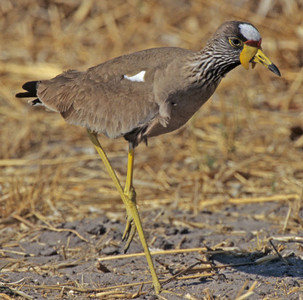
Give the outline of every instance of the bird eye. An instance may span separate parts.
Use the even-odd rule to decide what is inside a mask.
[[[243,43],[240,39],[236,38],[230,38],[229,41],[230,44],[234,47],[238,48],[242,46],[243,44]]]

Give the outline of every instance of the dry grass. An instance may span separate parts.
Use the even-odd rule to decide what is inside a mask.
[[[248,72],[240,68],[229,75],[222,83],[212,100],[201,109],[186,127],[174,133],[151,140],[147,150],[143,144],[137,150],[135,181],[139,199],[151,200],[154,205],[161,199],[160,206],[175,201],[186,209],[201,209],[210,200],[224,200],[230,197],[242,197],[297,194],[300,199],[302,192],[303,167],[302,160],[302,137],[294,141],[290,141],[291,127],[295,126],[302,127],[303,59],[302,54],[302,15],[296,12],[303,5],[298,1],[259,1],[258,5],[244,4],[240,1],[218,2],[211,4],[207,1],[194,1],[190,4],[185,1],[124,1],[15,1],[3,0],[1,4],[1,86],[0,93],[1,135],[0,150],[1,216],[6,219],[13,213],[28,217],[36,210],[50,217],[73,218],[73,212],[81,211],[85,213],[94,208],[108,210],[122,209],[120,201],[90,144],[86,137],[85,130],[66,125],[60,117],[40,109],[34,109],[13,97],[24,81],[50,77],[68,68],[84,69],[117,55],[149,47],[170,45],[198,49],[221,22],[228,19],[245,19],[255,24],[263,35],[265,51],[279,67],[283,77],[278,79],[258,65],[255,70]],[[121,177],[125,174],[126,144],[123,140],[101,139]],[[150,201],[139,202],[141,206],[149,205]]]
[[[187,126],[176,132],[150,140],[148,148],[141,144],[136,151],[135,172],[135,183],[140,210],[162,207],[183,209],[197,212],[206,207],[215,210],[228,200],[232,203],[245,203],[251,201],[288,201],[290,211],[285,227],[296,233],[298,229],[299,212],[302,207],[303,175],[303,136],[298,134],[291,140],[292,127],[303,128],[303,14],[297,12],[303,9],[303,0],[249,1],[232,0],[228,1],[186,0],[145,1],[133,0],[98,1],[94,0],[80,1],[58,0],[50,1],[18,0],[1,0],[0,5],[0,76],[0,215],[2,227],[9,225],[21,229],[20,236],[30,229],[17,219],[28,220],[33,224],[46,221],[52,223],[69,220],[104,211],[122,217],[125,210],[113,186],[86,136],[86,131],[66,124],[58,115],[34,108],[14,97],[24,81],[49,78],[68,68],[85,69],[115,56],[145,48],[161,46],[178,46],[198,50],[221,22],[231,19],[247,20],[256,25],[262,34],[264,52],[278,65],[283,77],[278,78],[260,66],[248,72],[242,68],[235,70],[224,79],[214,96],[190,121]],[[123,139],[113,141],[101,136],[101,140],[122,181],[125,174],[127,145]]]

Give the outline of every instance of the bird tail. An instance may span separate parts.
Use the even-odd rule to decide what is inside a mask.
[[[26,92],[17,93],[16,96],[18,98],[26,98],[37,97],[37,88],[40,81],[29,81],[31,82],[26,82],[22,87]],[[42,104],[42,102],[37,98],[33,100],[28,101],[33,105]]]

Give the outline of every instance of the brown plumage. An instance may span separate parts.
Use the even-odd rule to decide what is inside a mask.
[[[239,50],[228,44],[228,37],[239,36],[238,22],[226,22],[218,29],[202,51],[198,52],[172,47],[150,49],[118,57],[91,68],[84,72],[72,70],[65,72],[50,80],[37,81],[36,87],[36,95],[41,103],[49,109],[60,113],[68,123],[83,126],[112,138],[123,136],[135,146],[140,142],[148,137],[154,136],[175,130],[187,122],[190,118],[213,93],[223,76],[231,69],[240,64],[239,55]],[[133,81],[126,78],[137,74],[145,70],[144,81]],[[221,47],[222,37],[226,39],[222,41],[231,48],[227,50]],[[19,93],[16,97],[28,97],[29,93]],[[205,62],[212,68],[203,68]],[[218,74],[214,72],[218,61]],[[226,55],[228,59],[221,64]],[[231,56],[228,51],[233,51]],[[37,104],[38,100],[32,103]]]
[[[248,70],[249,63],[260,63],[276,74],[280,75],[278,68],[267,58],[261,50],[261,36],[254,26],[246,22],[233,21],[222,24],[201,51],[195,52],[184,49],[171,47],[150,49],[118,57],[91,68],[84,72],[73,70],[65,72],[50,80],[26,82],[23,87],[27,92],[20,93],[15,96],[23,98],[32,97],[38,97],[30,102],[34,105],[41,104],[49,109],[60,113],[65,120],[69,123],[86,127],[89,135],[115,184],[126,207],[128,219],[123,238],[127,239],[126,250],[134,235],[136,226],[151,272],[156,293],[160,292],[161,286],[157,277],[144,235],[136,206],[136,197],[132,183],[132,176],[134,152],[133,148],[150,137],[166,133],[177,129],[186,123],[189,119],[211,96],[224,76],[231,70],[241,64]],[[130,142],[128,166],[126,185],[124,191],[97,138],[97,133],[102,133],[111,138],[123,137]]]

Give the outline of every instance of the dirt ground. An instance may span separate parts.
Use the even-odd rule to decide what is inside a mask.
[[[145,227],[151,249],[155,252],[162,250],[179,250],[178,253],[165,253],[153,255],[159,277],[165,281],[194,264],[200,263],[163,286],[171,293],[162,293],[163,299],[240,299],[245,295],[244,299],[301,299],[303,295],[302,287],[303,283],[303,237],[302,232],[283,233],[283,220],[288,207],[280,203],[267,203],[262,205],[249,204],[236,207],[232,205],[223,205],[220,212],[204,211],[197,215],[171,208],[168,214],[165,210],[146,211],[142,213]],[[121,237],[124,224],[120,221],[101,216],[97,218],[87,218],[59,224],[54,229],[43,226],[33,226],[28,235],[17,243],[11,243],[2,248],[1,253],[5,258],[1,260],[1,281],[4,285],[0,291],[13,298],[21,298],[13,289],[24,292],[31,299],[53,299],[57,298],[70,299],[99,299],[124,299],[136,296],[140,299],[152,299],[154,293],[151,287],[149,274],[145,258],[131,255],[142,251],[140,244],[135,239],[130,248],[128,257],[116,258],[124,252]],[[6,265],[14,265],[6,271]],[[269,218],[263,218],[264,212]],[[193,248],[193,252],[185,251]],[[7,232],[13,230],[8,227]]]
[[[166,0],[162,1],[120,0],[111,1],[81,0],[0,0],[0,299],[200,299],[206,300],[221,299],[303,299],[303,82],[303,4],[301,0],[252,1]],[[125,210],[113,185],[83,128],[66,124],[59,115],[29,105],[15,96],[25,81],[50,78],[70,68],[83,70],[119,55],[152,47],[173,46],[199,50],[221,22],[233,19],[249,21],[259,29],[263,39],[263,50],[281,70],[282,78],[278,77],[259,65],[249,70],[239,67],[225,77],[214,95],[183,128],[173,133],[150,139],[147,147],[143,144],[136,148],[134,182],[140,214],[159,277],[166,291],[155,297],[151,284],[151,277],[137,235],[125,255],[121,239],[125,224]],[[100,140],[123,185],[126,172],[127,144],[123,139],[111,140],[100,135]]]

